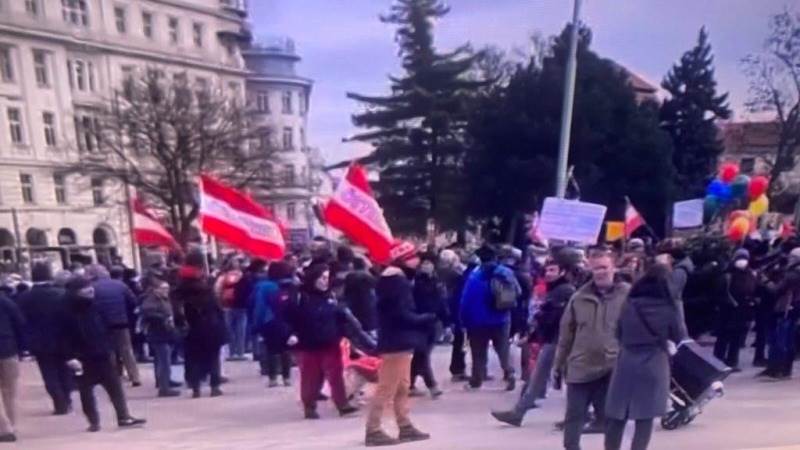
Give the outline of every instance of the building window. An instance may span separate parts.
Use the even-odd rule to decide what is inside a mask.
[[[75,116],[76,134],[78,138],[78,146],[81,151],[91,153],[99,150],[99,120],[96,118],[89,115]]]
[[[103,191],[103,180],[99,178],[91,178],[91,187],[93,202],[94,206],[101,206],[105,204],[105,197]]]
[[[25,204],[30,204],[34,203],[34,193],[33,178],[31,174],[24,173],[20,173],[20,178],[22,198]]]
[[[40,7],[39,2],[41,0],[25,0],[25,7],[26,11],[30,16],[37,17],[39,14]]]
[[[115,22],[117,31],[120,34],[127,34],[127,27],[126,12],[125,8],[117,5],[114,9]]]
[[[286,206],[286,213],[287,219],[292,220],[292,221],[296,219],[296,207],[294,202],[288,202]]]
[[[304,115],[306,112],[306,98],[305,93],[299,91],[298,96],[298,111],[300,115]]]
[[[300,129],[300,141],[301,149],[304,149],[306,146],[306,135],[305,130],[302,126]]]
[[[293,164],[287,164],[284,166],[283,177],[283,181],[285,185],[289,186],[294,185],[295,181],[295,172]]]
[[[46,145],[49,147],[55,147],[57,143],[56,139],[55,120],[55,115],[51,112],[43,112],[42,114],[44,134]]]
[[[193,25],[193,40],[195,47],[202,48],[203,46],[203,24],[196,22]]]
[[[283,149],[287,151],[294,149],[293,140],[293,129],[290,127],[283,127]]]
[[[95,79],[94,66],[92,62],[78,59],[68,61],[69,82],[72,89],[84,92],[94,92],[96,88]]]
[[[66,189],[65,176],[62,174],[54,174],[53,176],[55,197],[56,201],[59,205],[67,204],[66,193]]]
[[[153,31],[153,17],[152,13],[146,12],[142,12],[142,19],[143,35],[149,39],[153,39],[154,34]]]
[[[265,91],[261,91],[256,93],[256,103],[257,111],[263,113],[270,113],[269,102],[269,93]]]
[[[86,27],[88,24],[88,12],[86,0],[61,0],[62,6],[62,16],[64,21],[70,24]]]
[[[4,82],[14,82],[14,69],[11,52],[11,48],[7,46],[0,46],[0,79]]]
[[[261,150],[267,150],[270,148],[271,144],[271,137],[269,133],[264,133],[259,136],[259,146]]]
[[[21,113],[19,108],[7,108],[7,116],[9,124],[9,129],[11,140],[13,144],[24,144],[23,129]]]
[[[40,50],[33,50],[33,56],[35,77],[38,87],[49,87],[48,57],[47,52]]]
[[[177,17],[169,17],[168,19],[169,39],[172,44],[178,44],[179,40],[179,23]]]
[[[292,91],[284,91],[282,94],[282,110],[283,114],[292,114]]]
[[[235,82],[230,82],[229,81],[228,86],[231,92],[234,97],[238,97],[240,93],[240,87],[239,83]]]

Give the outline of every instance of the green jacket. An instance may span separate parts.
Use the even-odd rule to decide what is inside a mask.
[[[566,383],[582,383],[597,380],[611,373],[615,365],[619,349],[617,338],[617,326],[619,317],[630,288],[629,283],[617,282],[612,289],[601,298],[592,281],[581,287],[571,298],[560,321],[560,332],[554,367],[564,374]]]

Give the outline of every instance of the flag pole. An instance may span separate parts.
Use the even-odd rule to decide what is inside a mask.
[[[577,57],[578,32],[581,0],[574,0],[573,18],[571,23],[569,51],[567,62],[565,77],[565,83],[562,106],[561,128],[560,133],[557,172],[557,177],[556,196],[563,199],[565,197],[567,181],[567,170],[571,128],[574,98]]]

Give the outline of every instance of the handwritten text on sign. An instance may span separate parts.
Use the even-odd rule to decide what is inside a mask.
[[[595,244],[606,213],[606,206],[570,200],[559,199],[554,197],[550,197],[545,200],[539,225],[539,231],[546,238],[578,242],[588,244]]]

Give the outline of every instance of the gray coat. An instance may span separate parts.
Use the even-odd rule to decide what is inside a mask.
[[[677,342],[681,339],[681,331],[679,315],[672,298],[665,285],[660,286],[651,279],[642,279],[632,290],[629,298],[621,312],[617,329],[620,346],[620,351],[610,384],[606,404],[606,413],[609,418],[635,420],[659,417],[666,414],[670,380],[670,362],[666,347],[666,339]],[[654,336],[642,322],[636,308],[640,311],[658,337]]]

